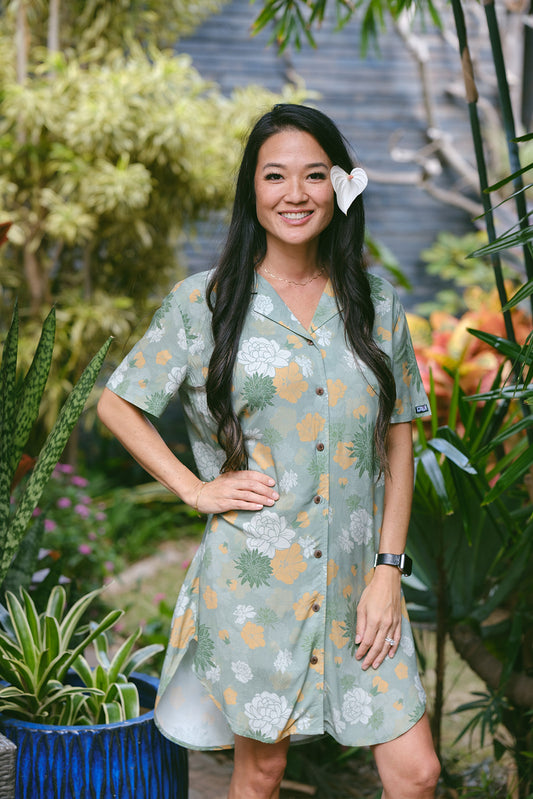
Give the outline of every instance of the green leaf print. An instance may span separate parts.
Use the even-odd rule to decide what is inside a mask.
[[[146,400],[146,411],[156,416],[159,416],[162,410],[166,407],[167,401],[167,396],[164,391],[160,391],[155,393],[148,396]]]
[[[349,644],[351,655],[355,654],[356,649],[355,638],[356,634],[357,612],[358,601],[354,600],[348,603],[343,626],[344,626],[344,637],[349,638]]]
[[[193,341],[199,337],[193,332],[192,324],[190,317],[186,312],[182,312],[182,319],[185,331],[187,342],[189,343]]]
[[[245,549],[235,563],[237,569],[240,573],[240,580],[241,584],[249,583],[250,587],[259,586],[267,584],[272,573],[272,569],[269,558],[265,555],[260,554],[257,550],[249,550]]]
[[[372,425],[368,423],[361,423],[354,431],[352,435],[352,445],[348,447],[349,454],[356,459],[354,467],[361,477],[366,473],[371,476],[374,474],[377,464],[374,448],[374,441],[373,437],[374,433]]]
[[[208,626],[200,624],[198,629],[197,638],[197,647],[194,657],[194,661],[196,669],[204,672],[209,667],[215,667],[212,657],[214,650],[214,644],[210,636]]]
[[[383,708],[377,708],[373,713],[369,721],[369,726],[373,729],[377,729],[382,726],[385,720],[385,717]]]
[[[355,676],[347,674],[341,678],[340,683],[343,690],[347,691],[352,689],[355,683]]]
[[[329,470],[328,465],[328,456],[324,453],[320,453],[315,452],[310,462],[307,467],[307,471],[314,479],[318,481],[322,474],[327,474]]]
[[[263,443],[267,446],[271,448],[282,442],[283,438],[280,432],[273,428],[269,427],[264,430],[263,435]]]
[[[266,627],[267,626],[273,625],[279,622],[279,618],[275,611],[270,608],[266,607],[261,607],[257,613],[257,623]]]
[[[242,393],[251,411],[256,410],[262,410],[268,405],[273,405],[272,399],[276,392],[272,379],[267,376],[262,376],[258,374],[254,374],[247,378],[244,384]]]

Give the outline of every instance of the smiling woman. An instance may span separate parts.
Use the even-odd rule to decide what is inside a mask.
[[[328,732],[344,746],[372,745],[387,799],[432,799],[439,769],[425,714],[425,701],[396,565],[374,565],[376,553],[404,553],[413,484],[411,421],[428,409],[403,310],[393,289],[385,280],[366,274],[363,257],[364,215],[360,191],[343,192],[342,210],[337,203],[330,170],[338,166],[342,186],[356,179],[347,147],[334,123],[316,109],[282,104],[263,116],[252,130],[243,155],[227,242],[214,272],[195,275],[176,285],[155,316],[150,328],[109,381],[99,405],[100,416],[146,470],[179,497],[208,516],[205,533],[177,601],[155,717],[164,734],[190,748],[208,749],[235,746],[235,765],[229,798],[277,799],[289,742]],[[183,404],[200,479],[172,454],[142,412],[162,410],[177,393]]]

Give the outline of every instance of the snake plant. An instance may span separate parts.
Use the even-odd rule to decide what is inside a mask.
[[[16,472],[33,426],[37,418],[50,367],[54,345],[55,331],[55,310],[51,311],[43,324],[41,335],[30,367],[22,382],[17,382],[18,330],[18,309],[15,304],[11,325],[5,340],[0,367],[0,586],[3,581],[22,539],[46,484],[84,407],[87,398],[95,382],[111,341],[110,337],[88,365],[60,411],[56,422],[41,451],[16,508],[11,507],[11,490]]]
[[[130,636],[110,660],[106,634],[124,612],[120,610],[109,611],[101,621],[80,628],[80,621],[91,603],[102,589],[98,589],[83,596],[67,611],[66,592],[62,586],[55,586],[50,593],[46,609],[39,614],[31,597],[23,588],[18,599],[11,591],[6,594],[7,609],[0,610],[0,676],[5,684],[0,687],[0,712],[17,719],[51,725],[78,725],[116,722],[137,717],[140,712],[137,686],[127,678],[133,671],[164,647],[154,644],[133,652],[140,630]],[[98,664],[92,669],[83,655],[93,642]]]

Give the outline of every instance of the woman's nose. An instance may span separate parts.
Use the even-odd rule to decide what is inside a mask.
[[[287,186],[286,199],[291,202],[296,203],[300,203],[306,200],[308,196],[304,182],[300,179],[295,177],[295,178],[288,181]]]

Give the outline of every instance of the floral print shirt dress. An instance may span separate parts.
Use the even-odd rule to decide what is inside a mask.
[[[409,729],[424,713],[425,697],[418,673],[412,635],[405,608],[400,646],[394,658],[387,658],[379,668],[364,671],[354,657],[357,602],[372,575],[383,513],[384,483],[373,452],[373,429],[378,406],[376,378],[346,347],[342,323],[329,282],[321,298],[309,330],[305,329],[266,280],[259,276],[240,342],[234,376],[233,399],[247,442],[250,468],[271,474],[281,497],[275,505],[257,512],[235,511],[209,517],[201,544],[190,567],[176,605],[154,718],[165,735],[189,748],[208,749],[232,746],[234,734],[272,743],[289,734],[294,740],[327,732],[344,745],[368,745],[391,740]],[[176,394],[181,401],[199,474],[206,482],[216,477],[225,458],[206,401],[205,382],[212,346],[210,316],[204,295],[209,273],[190,276],[176,286],[156,313],[146,334],[112,375],[108,388],[148,413],[159,416]],[[403,310],[389,282],[371,275],[376,341],[390,357],[397,388],[397,400],[392,423],[428,415],[428,401],[421,382]]]

